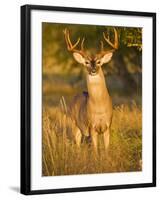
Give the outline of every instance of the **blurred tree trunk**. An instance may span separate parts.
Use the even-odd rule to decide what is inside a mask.
[[[126,92],[131,93],[133,92],[131,91],[136,91],[137,85],[137,84],[134,79],[131,73],[128,72],[127,66],[125,61],[124,60],[124,53],[120,51],[121,52],[117,52],[115,56],[116,57],[115,61],[116,65],[114,65],[118,68],[119,74],[122,78],[124,82],[125,86],[126,84],[125,90],[126,88]],[[129,86],[131,87],[128,87]]]

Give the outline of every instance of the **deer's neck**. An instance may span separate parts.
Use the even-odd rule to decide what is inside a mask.
[[[98,74],[94,76],[92,76],[88,74],[87,75],[87,85],[89,97],[89,101],[91,101],[93,103],[98,104],[104,100],[105,101],[110,98],[109,95],[108,90],[106,86],[104,75],[102,69],[100,69]]]

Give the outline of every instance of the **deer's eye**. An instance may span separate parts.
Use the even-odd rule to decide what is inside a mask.
[[[85,64],[88,65],[89,63],[89,61],[85,61]]]
[[[97,62],[98,65],[101,63],[99,59]]]

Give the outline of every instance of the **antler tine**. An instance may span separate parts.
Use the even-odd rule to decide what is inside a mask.
[[[106,35],[103,31],[103,35],[104,39],[113,49],[118,49],[118,34],[116,29],[114,28],[113,27],[114,33],[114,40],[115,38],[114,45],[110,40],[109,34],[107,37]]]
[[[117,48],[118,50],[118,34],[116,29],[114,27],[113,30],[114,28],[115,41],[115,46],[114,44],[116,50]]]
[[[67,45],[67,49],[70,51],[74,52],[78,52],[83,53],[82,51],[83,49],[84,37],[81,43],[81,50],[74,49],[76,48],[76,47],[79,43],[81,39],[80,38],[79,36],[78,40],[74,43],[76,44],[72,44],[71,40],[70,39],[70,34],[68,29],[67,28],[63,30],[65,31],[63,31]]]
[[[66,29],[64,29],[63,34],[64,32],[65,39],[67,46],[67,48],[70,52],[71,47],[71,43],[69,43],[68,36],[68,30]]]
[[[81,44],[81,49],[83,52],[84,48],[84,44],[85,38],[83,38]]]

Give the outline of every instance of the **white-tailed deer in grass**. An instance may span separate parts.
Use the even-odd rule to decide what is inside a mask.
[[[67,46],[68,51],[72,52],[74,58],[78,63],[82,64],[85,68],[86,79],[88,92],[83,92],[83,94],[75,96],[75,97],[71,105],[70,112],[72,118],[76,126],[76,130],[74,132],[74,137],[77,145],[80,146],[81,142],[82,136],[90,136],[96,153],[98,152],[98,135],[103,133],[104,145],[107,151],[109,144],[110,130],[112,119],[112,102],[106,84],[104,75],[102,69],[102,65],[109,62],[111,60],[113,53],[118,47],[118,34],[115,28],[113,28],[114,36],[114,42],[112,42],[107,34],[103,32],[103,37],[104,39],[112,49],[104,50],[103,40],[101,43],[101,49],[100,53],[92,56],[88,55],[84,50],[83,46],[84,42],[84,37],[82,40],[79,38],[73,45],[71,41],[69,30],[67,29],[64,30],[64,34]],[[81,41],[81,47],[79,51],[76,47]]]

